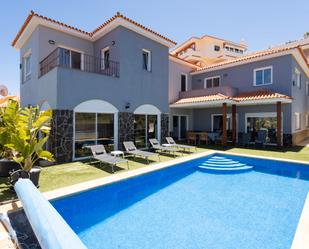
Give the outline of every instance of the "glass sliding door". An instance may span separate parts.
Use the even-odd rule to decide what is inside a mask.
[[[187,116],[180,116],[180,140],[186,139],[186,134],[188,129],[187,124]]]
[[[114,148],[114,114],[104,114],[101,113],[97,114],[97,142],[98,144],[102,144],[104,145],[107,152],[109,152],[113,150]]]
[[[84,146],[96,144],[96,114],[94,113],[75,113],[75,158],[82,157],[86,157],[91,155],[90,151],[84,149]]]
[[[150,146],[149,139],[153,138],[157,138],[157,115],[147,115],[147,137],[146,135],[147,143],[147,147],[149,147]]]
[[[81,158],[91,156],[91,151],[85,147],[87,146],[97,144],[103,144],[106,150],[110,151],[114,149],[114,114],[96,113],[75,113],[75,120],[74,149],[75,151],[74,158]]]
[[[173,116],[173,138],[177,140],[184,140],[186,139],[186,135],[188,130],[188,116],[180,115],[177,115]]]
[[[223,118],[222,114],[214,114],[212,117],[212,132],[215,132],[220,134],[221,136],[223,129]],[[232,141],[232,118],[231,114],[227,114],[226,121],[227,137],[228,141]]]
[[[251,142],[253,142],[257,139],[258,133],[258,131],[265,130],[267,133],[266,143],[276,144],[277,124],[277,118],[275,117],[255,117],[251,116],[253,117],[247,117],[247,133],[251,133]]]
[[[134,142],[137,148],[145,148],[146,146],[146,115],[134,115]]]
[[[149,139],[152,138],[157,138],[158,129],[157,126],[157,115],[151,115],[137,114],[135,115],[134,116],[134,142],[137,148],[145,148],[149,146]]]

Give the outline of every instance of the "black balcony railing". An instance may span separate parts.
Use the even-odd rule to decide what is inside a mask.
[[[85,54],[83,54],[73,51],[62,48],[57,48],[52,52],[44,59],[40,63],[40,77],[44,75],[53,69],[53,68],[58,67],[70,68],[88,72],[100,74],[113,77],[119,77],[119,63],[108,59],[104,59],[97,57]]]

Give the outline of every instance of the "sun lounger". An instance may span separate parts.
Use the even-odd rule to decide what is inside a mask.
[[[129,168],[128,160],[114,156],[111,155],[107,153],[103,145],[93,145],[91,146],[87,146],[87,148],[90,148],[94,159],[98,160],[100,162],[100,166],[102,162],[105,163],[110,164],[112,168],[112,172],[114,173],[114,165],[115,167],[118,163],[122,163],[126,162],[127,164],[128,170]]]
[[[133,157],[136,157],[137,156],[145,158],[149,164],[149,157],[154,156],[158,156],[160,162],[160,159],[159,154],[154,153],[146,151],[138,150],[134,144],[134,143],[130,141],[125,141],[127,142],[123,142],[123,144],[125,148],[127,153],[135,156]]]
[[[178,149],[164,146],[161,146],[157,139],[149,139],[149,141],[151,145],[154,150],[158,150],[162,152],[166,152],[171,153],[175,156],[175,153],[179,151]]]
[[[172,137],[166,137],[166,141],[169,142],[167,143],[173,146],[184,150],[184,151],[188,150],[189,152],[191,149],[195,149],[196,152],[197,150],[196,146],[192,146],[180,144],[177,144]]]

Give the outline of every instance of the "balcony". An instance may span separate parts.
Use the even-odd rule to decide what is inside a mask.
[[[179,92],[179,99],[185,98],[198,97],[202,96],[213,95],[219,93],[220,93],[227,96],[232,97],[238,94],[238,89],[230,86],[218,86],[220,87],[208,88],[198,89],[181,92]]]
[[[61,48],[57,48],[52,52],[44,59],[39,63],[39,67],[40,71],[39,77],[43,76],[56,67],[60,67],[73,69],[80,70],[86,72],[95,73],[108,76],[115,77],[119,77],[119,62],[104,59],[90,55],[84,54],[69,50]]]
[[[201,58],[200,53],[200,52],[192,48],[187,48],[189,49],[185,49],[187,50],[181,54],[177,55],[180,57],[178,58],[184,59],[191,60],[189,59],[197,60]]]

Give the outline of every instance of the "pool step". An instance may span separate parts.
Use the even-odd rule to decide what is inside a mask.
[[[230,159],[223,157],[215,156],[210,158],[204,162],[200,165],[197,167],[201,170],[212,173],[222,173],[226,174],[231,173],[239,173],[248,171],[252,170],[253,166],[252,166]]]

